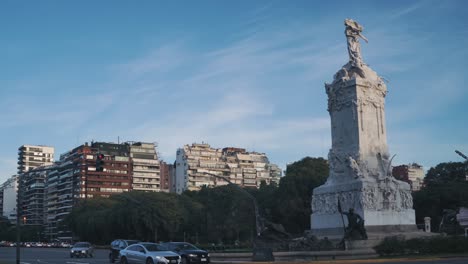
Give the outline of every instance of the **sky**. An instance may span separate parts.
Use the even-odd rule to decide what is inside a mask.
[[[174,162],[176,150],[186,144],[205,142],[216,148],[231,146],[266,153],[270,160],[285,169],[287,164],[307,157],[326,157],[331,146],[330,122],[324,85],[348,60],[343,20],[350,17],[365,27],[363,33],[370,43],[362,43],[363,61],[387,81],[386,114],[389,151],[394,156],[394,165],[416,162],[428,169],[442,162],[463,161],[454,151],[459,150],[468,155],[467,79],[468,57],[468,2],[463,0],[381,1],[262,1],[258,0],[220,1],[16,1],[2,0],[0,6],[0,184],[16,172],[18,149],[23,144],[55,146],[55,157],[85,142],[96,141],[114,142],[133,141],[157,142],[161,159]]]

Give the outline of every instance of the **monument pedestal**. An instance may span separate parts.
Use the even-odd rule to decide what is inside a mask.
[[[378,181],[368,181],[358,180],[335,184],[323,185],[313,190],[313,211],[311,218],[311,229],[313,234],[318,235],[333,235],[344,234],[344,226],[348,226],[347,217],[339,213],[338,206],[339,201],[342,211],[346,212],[351,208],[365,220],[365,227],[368,232],[373,231],[377,232],[392,231],[397,232],[416,231],[415,218],[415,213],[412,207],[412,202],[410,188],[407,183],[388,178]],[[314,210],[316,208],[320,210]]]

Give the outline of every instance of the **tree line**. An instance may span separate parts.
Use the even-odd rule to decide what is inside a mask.
[[[144,241],[187,241],[199,244],[223,243],[232,245],[235,241],[250,244],[256,232],[254,207],[251,197],[244,192],[246,191],[256,198],[262,218],[281,225],[291,234],[299,235],[310,228],[310,222],[312,190],[325,182],[329,172],[327,159],[306,157],[287,166],[285,174],[281,179],[278,185],[261,183],[260,188],[241,190],[239,186],[229,185],[212,188],[204,187],[199,191],[187,191],[180,195],[170,193],[133,191],[114,195],[109,198],[97,198],[81,200],[77,203],[64,222],[64,228],[72,231],[79,239],[98,244],[107,244],[114,239],[119,238],[137,239]],[[424,217],[428,216],[432,218],[432,230],[437,231],[444,209],[454,209],[468,205],[468,183],[465,178],[466,163],[452,162],[439,164],[428,171],[423,188],[419,191],[413,193],[413,197],[417,223],[424,224]],[[6,221],[0,221],[0,240],[12,240],[15,228]],[[38,230],[24,231],[22,241],[36,240]]]

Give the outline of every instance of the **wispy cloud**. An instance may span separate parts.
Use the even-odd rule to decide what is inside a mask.
[[[427,0],[423,0],[415,3],[409,6],[396,10],[392,13],[389,16],[389,18],[393,20],[398,19],[415,11],[430,3],[432,1]]]

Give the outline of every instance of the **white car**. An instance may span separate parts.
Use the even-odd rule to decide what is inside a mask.
[[[165,247],[155,243],[139,243],[131,245],[124,249],[120,251],[120,263],[123,264],[181,264],[181,259],[180,255],[171,251],[167,251]]]

